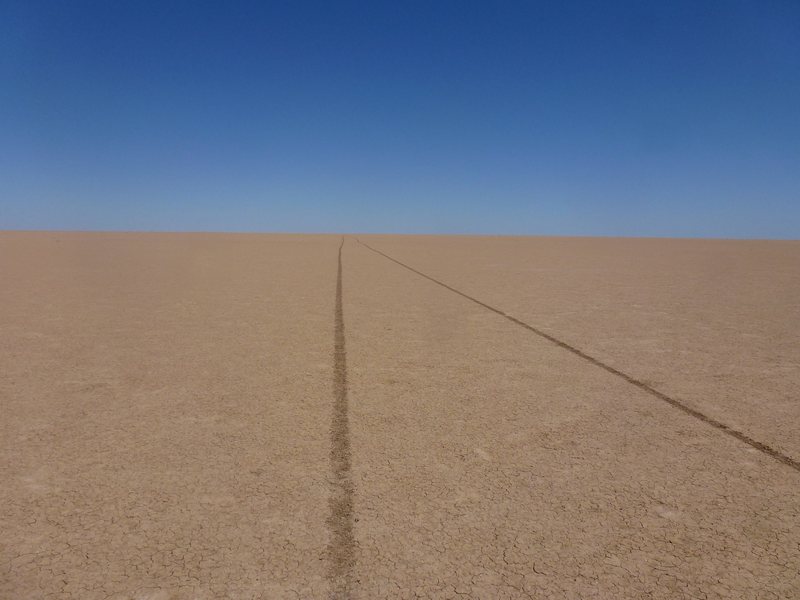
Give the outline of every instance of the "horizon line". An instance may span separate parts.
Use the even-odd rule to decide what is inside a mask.
[[[187,234],[252,235],[311,235],[352,236],[365,235],[445,237],[491,237],[528,238],[629,239],[735,241],[755,241],[800,242],[800,238],[788,238],[746,237],[687,235],[635,235],[589,234],[485,233],[430,233],[366,231],[343,232],[339,231],[298,231],[276,230],[234,230],[126,229],[43,229],[12,228],[8,229],[0,229],[0,234],[11,233],[75,233],[98,234],[110,233],[123,234]]]

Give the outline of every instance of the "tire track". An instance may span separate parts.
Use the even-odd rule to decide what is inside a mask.
[[[681,401],[669,396],[645,383],[613,367],[569,344],[496,308],[450,286],[370,246],[356,238],[359,244],[410,271],[472,302],[505,318],[515,324],[531,332],[590,363],[620,378],[642,390],[650,395],[732,437],[748,445],[766,455],[800,472],[800,462],[768,445],[758,441],[743,433],[685,404]]]
[[[331,487],[329,502],[329,515],[327,521],[330,537],[328,548],[328,577],[331,589],[331,597],[338,600],[350,599],[351,595],[355,557],[355,541],[353,529],[354,517],[354,487],[351,474],[351,454],[348,407],[348,391],[344,321],[342,301],[342,250],[345,237],[342,237],[338,252],[338,262],[335,307],[334,347],[333,352],[334,378],[333,383],[334,399],[330,438]]]

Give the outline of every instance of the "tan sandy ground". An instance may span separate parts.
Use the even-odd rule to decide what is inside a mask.
[[[359,236],[363,241],[445,283],[540,328],[622,370],[799,460],[800,450],[800,241],[747,241],[648,239],[385,236]]]
[[[327,587],[324,565],[328,492],[332,308],[336,279],[336,237],[233,236],[219,235],[5,234],[0,237],[0,398],[2,402],[2,472],[0,476],[0,514],[2,518],[1,598],[235,598],[307,596],[324,597]]]
[[[324,598],[332,593],[332,561],[348,538],[337,533],[344,518],[352,529],[354,564],[349,564],[349,597],[536,598],[800,598],[800,473],[497,315],[387,260],[348,237],[343,248],[343,297],[349,405],[348,446],[331,441],[336,402],[334,379],[334,313],[338,236],[1,233],[0,238],[0,432],[0,598]],[[800,338],[800,243],[505,238],[359,237],[366,243],[575,345],[792,457],[800,459]],[[348,451],[353,500],[350,514],[329,514],[337,505],[331,450]]]
[[[390,279],[386,259],[352,244],[348,247],[345,313],[359,316],[348,321],[352,429],[360,577],[364,596],[423,597],[652,598],[800,598],[800,474],[788,467],[496,315],[398,266]],[[481,243],[473,241],[474,254],[465,252],[463,272],[475,261]],[[433,240],[431,245],[446,246],[447,240]]]

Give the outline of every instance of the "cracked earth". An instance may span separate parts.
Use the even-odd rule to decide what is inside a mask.
[[[800,598],[800,472],[423,277],[345,237],[340,281],[336,279],[340,236],[27,233],[0,232],[0,599],[412,598]],[[429,276],[520,319],[794,460],[800,459],[800,242],[358,236],[362,241]]]

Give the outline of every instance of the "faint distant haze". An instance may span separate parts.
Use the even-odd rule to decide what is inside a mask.
[[[20,0],[0,5],[0,229],[92,229],[637,235],[800,238],[800,3],[789,0],[705,2],[337,2],[149,2],[109,3]]]

